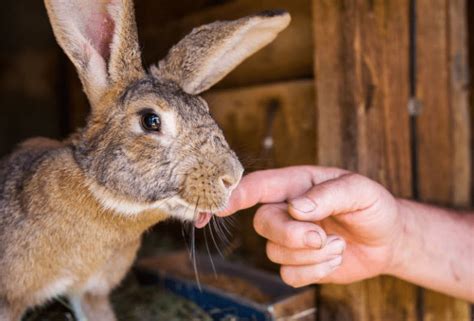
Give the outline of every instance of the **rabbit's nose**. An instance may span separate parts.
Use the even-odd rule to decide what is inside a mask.
[[[244,170],[237,158],[232,157],[227,159],[222,162],[220,172],[217,177],[217,183],[225,190],[230,192],[235,188],[240,181]]]
[[[240,179],[234,177],[230,175],[224,175],[220,177],[219,178],[219,182],[223,185],[225,189],[234,189]]]

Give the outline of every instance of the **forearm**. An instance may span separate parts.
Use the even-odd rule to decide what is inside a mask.
[[[388,273],[400,278],[427,288],[474,302],[474,215],[466,215],[450,210],[417,203],[405,200],[399,200],[400,214],[404,222],[404,232],[395,251],[393,264]]]

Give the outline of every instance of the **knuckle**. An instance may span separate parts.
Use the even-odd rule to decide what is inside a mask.
[[[360,186],[366,178],[356,173],[350,173],[345,175],[344,175],[340,181],[339,180],[338,188],[340,191],[344,191],[349,190],[354,186]]]
[[[359,174],[353,172],[349,172],[343,176],[345,179],[345,181],[351,181],[351,182],[360,180],[363,176]]]
[[[346,186],[357,186],[362,187],[366,190],[372,191],[374,189],[375,185],[373,181],[366,177],[362,175],[355,173],[351,173],[344,176],[346,177],[345,182]]]

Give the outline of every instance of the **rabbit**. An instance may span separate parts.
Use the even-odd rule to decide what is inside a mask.
[[[0,321],[18,321],[28,308],[42,304],[59,295],[67,297],[78,321],[111,321],[116,319],[108,297],[112,289],[118,285],[133,263],[143,233],[158,222],[171,218],[194,222],[197,227],[207,225],[213,213],[225,207],[231,192],[241,179],[243,168],[210,114],[207,104],[199,95],[220,80],[246,58],[272,41],[291,22],[290,14],[281,10],[269,11],[231,21],[219,21],[196,28],[172,48],[164,59],[147,69],[143,69],[132,0],[45,0],[45,6],[57,41],[76,68],[91,108],[86,125],[63,141],[40,138],[29,139],[0,161]]]

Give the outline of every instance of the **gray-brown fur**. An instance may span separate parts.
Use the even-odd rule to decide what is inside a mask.
[[[232,22],[221,22],[202,28],[177,45],[180,49],[171,51],[165,61],[148,73],[142,67],[131,0],[45,0],[57,40],[76,66],[91,104],[91,113],[86,125],[62,143],[39,137],[21,144],[11,155],[0,161],[0,321],[18,321],[26,308],[45,302],[58,295],[68,296],[79,321],[115,321],[107,296],[120,281],[133,262],[143,232],[156,223],[170,217],[191,220],[195,219],[194,206],[199,211],[217,211],[225,206],[231,191],[242,175],[242,167],[209,113],[207,105],[197,94],[217,81],[257,48],[245,48],[245,38],[234,39],[235,30],[256,28],[252,35],[258,35],[258,25],[274,26],[274,35],[263,35],[261,43],[266,43],[288,24],[290,18],[286,13],[248,17]],[[163,131],[151,133],[140,126],[143,110],[152,111],[162,117]],[[210,62],[207,68],[180,62],[188,61],[203,37],[212,48],[195,52],[193,57],[196,62]],[[234,59],[230,64],[221,56],[212,57],[212,51],[237,47],[244,50],[237,55],[227,54]],[[221,66],[217,73],[210,66]]]

